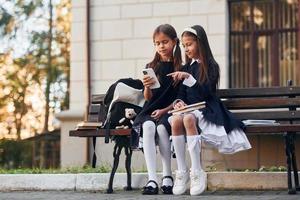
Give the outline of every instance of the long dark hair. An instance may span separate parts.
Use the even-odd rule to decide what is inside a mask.
[[[182,38],[184,36],[189,36],[194,38],[197,43],[200,59],[202,63],[202,66],[199,65],[200,69],[200,74],[198,82],[203,83],[207,81],[208,81],[215,84],[215,87],[218,86],[219,82],[220,75],[220,71],[218,63],[216,62],[211,51],[211,50],[207,37],[206,33],[203,27],[199,25],[195,25],[190,28],[196,31],[197,35],[193,34],[192,32],[186,31],[185,30],[182,34]],[[191,60],[186,54],[186,62],[190,64]]]
[[[171,40],[175,40],[176,42],[175,48],[176,48],[172,58],[174,65],[174,71],[178,71],[180,68],[182,64],[181,51],[179,45],[179,40],[177,36],[176,29],[175,31],[174,27],[169,24],[161,24],[163,25],[159,25],[154,31],[153,36],[153,41],[154,43],[155,36],[160,33],[162,33],[169,37]],[[158,62],[160,62],[160,55],[156,52],[154,57],[153,59],[147,66],[154,69],[155,72]]]

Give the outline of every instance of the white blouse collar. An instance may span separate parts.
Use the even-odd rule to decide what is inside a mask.
[[[191,66],[194,62],[201,63],[201,60],[192,58],[192,60],[190,64]]]

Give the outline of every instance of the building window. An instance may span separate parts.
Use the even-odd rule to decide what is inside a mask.
[[[300,16],[299,9],[300,0],[229,0],[229,18],[230,36],[229,40],[230,56],[230,87],[238,88],[255,87],[286,86],[288,80],[293,80],[293,85],[300,85],[300,65],[299,61],[300,53],[299,48],[300,44],[299,37],[299,21]]]

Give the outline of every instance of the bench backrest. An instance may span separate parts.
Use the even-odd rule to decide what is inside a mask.
[[[271,119],[283,121],[289,121],[300,120],[300,87],[271,87],[269,88],[252,88],[230,89],[219,89],[217,92],[218,96],[222,99],[227,108],[233,112],[239,119]],[[91,102],[88,106],[87,113],[87,120],[95,122],[104,121],[105,113],[104,114],[103,104],[104,94],[96,94],[92,95]]]
[[[238,118],[242,119],[271,119],[283,121],[289,121],[300,120],[300,111],[296,109],[300,107],[300,87],[271,87],[269,88],[256,88],[234,89],[219,89],[217,92],[218,96],[222,99],[227,108],[233,112]]]
[[[105,94],[96,94],[91,96],[91,101],[87,107],[86,120],[90,122],[104,122],[105,120],[105,110],[103,102]]]

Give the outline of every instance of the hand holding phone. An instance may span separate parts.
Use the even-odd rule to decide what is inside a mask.
[[[160,84],[156,75],[155,74],[154,70],[151,68],[145,68],[147,69],[143,69],[143,71],[142,71],[144,75],[147,75],[154,80],[154,84],[149,87],[151,89],[155,89],[160,87]]]

